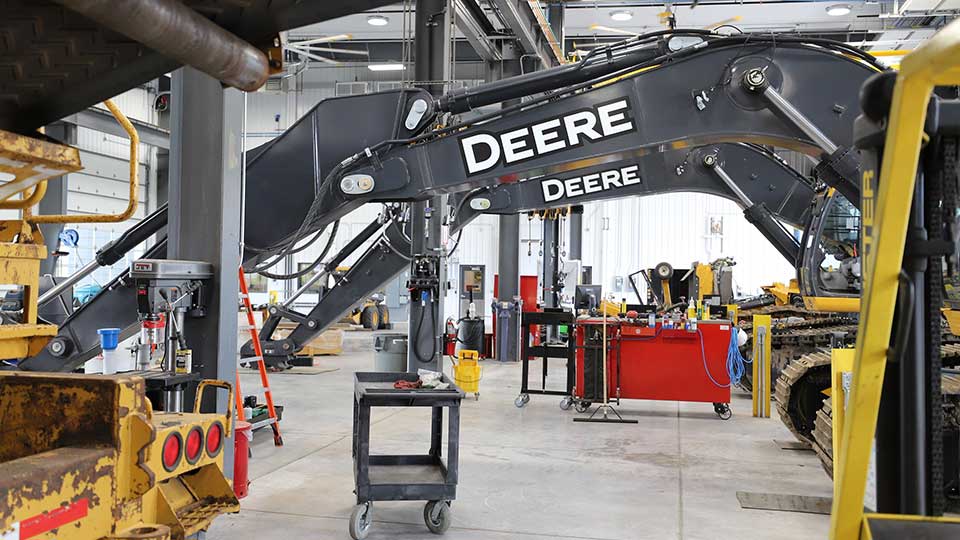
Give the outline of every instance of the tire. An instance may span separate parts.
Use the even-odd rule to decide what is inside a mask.
[[[521,394],[516,398],[514,403],[517,408],[523,408],[529,401],[529,396],[525,394]]]
[[[729,420],[732,416],[732,411],[729,406],[729,404],[723,403],[714,403],[714,410],[720,419],[725,420]]]
[[[364,540],[367,536],[371,527],[372,521],[372,506],[369,502],[355,506],[352,512],[349,524],[349,534],[355,540]]]
[[[449,503],[445,501],[429,501],[424,508],[424,520],[427,527],[433,534],[443,534],[450,527],[452,520],[452,514]]]
[[[568,410],[572,407],[573,403],[573,399],[572,398],[568,396],[569,397],[564,397],[560,402],[559,406],[561,410],[567,411]]]
[[[385,329],[389,328],[390,323],[390,319],[389,310],[388,306],[384,304],[378,304],[376,307],[378,312],[379,318],[378,329]]]
[[[380,321],[379,320],[379,313],[376,306],[367,306],[362,309],[360,320],[363,327],[367,329],[374,330],[378,329]]]
[[[580,413],[584,413],[588,411],[592,405],[592,402],[586,401],[576,401],[575,408],[576,412]]]

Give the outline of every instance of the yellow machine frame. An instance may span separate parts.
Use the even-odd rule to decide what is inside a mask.
[[[0,511],[0,538],[75,539],[182,539],[206,529],[218,514],[239,511],[239,504],[221,468],[234,414],[154,413],[145,393],[144,379],[132,376],[101,376],[0,372]],[[110,100],[104,103],[130,137],[129,197],[126,208],[118,214],[78,215],[32,215],[32,209],[45,195],[48,179],[82,170],[78,149],[36,136],[26,136],[0,130],[0,176],[10,180],[0,188],[0,208],[21,210],[20,219],[0,221],[0,283],[23,287],[23,314],[21,324],[0,324],[0,359],[21,358],[37,354],[57,331],[56,325],[38,324],[37,311],[40,262],[48,255],[38,223],[88,223],[121,222],[131,218],[137,209],[139,137],[134,127]],[[179,437],[180,456],[174,464],[163,463],[164,444]],[[218,381],[202,381],[197,390],[197,409],[205,387],[218,386],[231,391],[229,384]],[[195,445],[199,430],[201,446],[198,454],[186,453],[188,435]],[[220,446],[210,452],[204,444],[219,432]]]
[[[179,540],[206,529],[218,514],[239,511],[239,504],[229,483],[222,474],[223,458],[232,426],[233,408],[225,414],[154,413],[145,394],[144,379],[133,376],[103,376],[10,372],[0,372],[0,407],[4,412],[0,432],[0,538],[19,537],[66,540],[167,538]],[[167,439],[180,436],[180,454],[172,467],[165,466],[162,458]],[[192,463],[185,449],[188,435],[195,430],[201,431],[201,447]],[[197,391],[197,405],[205,388],[216,386],[230,390],[230,385],[221,381],[202,381]],[[208,453],[207,440],[214,437],[219,424],[219,449]],[[40,402],[57,405],[36,406]]]
[[[0,359],[13,359],[36,355],[57,332],[57,326],[37,323],[37,307],[40,262],[47,258],[47,249],[37,224],[74,222],[93,223],[126,221],[135,213],[137,206],[139,137],[133,125],[111,101],[107,100],[105,105],[128,134],[130,141],[130,172],[128,205],[120,214],[68,215],[33,215],[31,209],[44,197],[49,179],[82,170],[79,151],[75,148],[47,140],[0,130],[0,172],[14,177],[0,188],[0,208],[22,210],[21,219],[0,221],[0,284],[23,286],[23,315],[21,324],[0,325]],[[20,199],[13,199],[18,194],[22,195]]]
[[[960,21],[954,21],[913,52],[904,57],[896,80],[888,122],[884,151],[877,192],[873,191],[876,170],[865,168],[862,172],[862,227],[871,233],[862,236],[864,246],[863,299],[853,366],[853,383],[843,427],[839,459],[835,460],[836,493],[831,514],[830,539],[870,538],[866,520],[879,515],[864,515],[863,504],[870,456],[876,424],[898,289],[898,278],[902,262],[920,152],[925,135],[923,131],[929,99],[936,85],[960,85]],[[932,519],[902,516],[897,519]]]
[[[697,300],[702,302],[705,296],[714,294],[714,273],[711,264],[696,263],[695,268],[695,274],[698,284],[698,296]]]

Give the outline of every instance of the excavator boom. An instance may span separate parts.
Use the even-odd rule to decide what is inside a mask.
[[[408,89],[325,100],[281,136],[247,154],[247,199],[255,207],[247,209],[244,267],[251,272],[287,255],[295,246],[365,203],[418,201],[443,193],[458,193],[535,178],[568,199],[599,187],[648,186],[651,193],[670,188],[690,188],[658,152],[673,150],[694,161],[706,156],[696,146],[741,141],[785,147],[821,157],[821,177],[843,191],[856,182],[856,165],[845,151],[852,142],[851,126],[860,83],[879,69],[862,53],[838,43],[762,37],[716,37],[697,32],[677,32],[701,37],[701,42],[673,51],[669,34],[634,40],[583,61],[580,68],[565,66],[537,74],[538,85],[508,80],[435,99],[423,90]],[[350,308],[334,298],[357,298],[370,291],[358,287],[379,286],[397,273],[386,270],[411,257],[403,231],[394,223],[360,259],[379,262],[378,270],[358,280],[363,265],[357,264],[347,276],[354,285],[340,296],[327,293],[333,304],[296,318],[314,334],[329,324],[319,313],[339,313]],[[72,369],[97,348],[75,322],[98,319],[100,309],[80,309],[40,356],[21,363],[24,369]],[[789,200],[806,195],[780,188],[769,202],[762,189],[745,185],[740,194],[722,177],[715,192],[758,203],[756,221],[770,223],[774,214],[790,222],[798,218]],[[446,114],[544,90],[552,91],[501,111],[460,122]],[[126,286],[122,277],[110,284],[104,294],[115,294]],[[737,160],[722,158],[721,169],[734,166]],[[777,246],[789,258],[789,242]],[[771,229],[765,235],[782,238],[784,234]],[[294,342],[283,354],[296,352]],[[377,122],[358,121],[373,116]]]

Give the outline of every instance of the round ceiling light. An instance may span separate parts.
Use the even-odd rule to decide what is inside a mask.
[[[827,14],[831,16],[844,16],[850,14],[853,8],[848,4],[836,4],[827,7],[826,10]]]
[[[619,22],[623,22],[630,21],[633,17],[632,12],[625,10],[619,10],[615,11],[611,11],[609,15],[612,20]]]
[[[381,15],[371,15],[366,18],[369,25],[376,26],[385,26],[389,23],[389,19],[385,16]]]

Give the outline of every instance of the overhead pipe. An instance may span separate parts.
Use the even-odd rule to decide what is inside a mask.
[[[127,0],[120,2],[113,0],[55,0],[60,4],[85,16],[103,26],[139,42],[162,54],[199,70],[230,86],[246,91],[255,91],[265,83],[269,75],[269,63],[265,54],[254,46],[207,19],[178,0]]]

